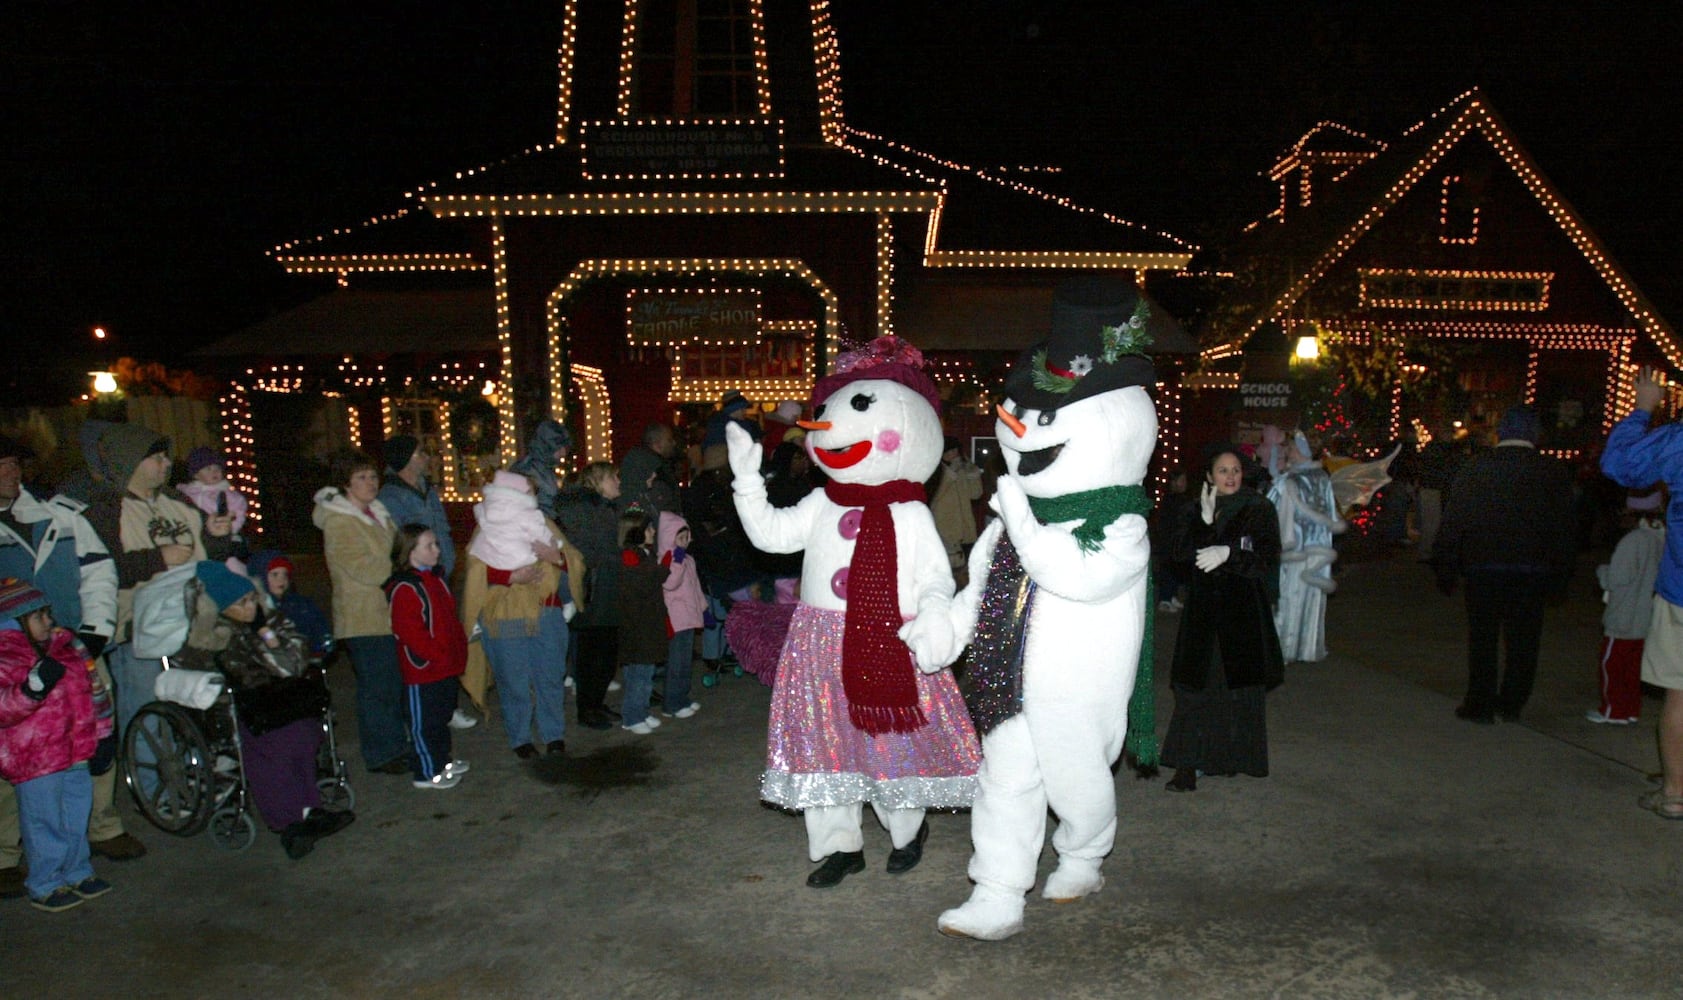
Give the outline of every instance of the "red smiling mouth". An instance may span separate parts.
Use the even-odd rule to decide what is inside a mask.
[[[813,454],[824,467],[836,469],[846,468],[856,464],[868,454],[872,446],[868,439],[840,449],[813,448]]]

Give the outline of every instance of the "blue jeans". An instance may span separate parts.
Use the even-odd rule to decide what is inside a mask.
[[[663,690],[663,708],[668,713],[674,713],[692,703],[691,692],[691,676],[695,642],[695,628],[677,631],[670,641],[665,668],[665,680]]]
[[[392,635],[348,637],[342,640],[356,675],[356,712],[362,756],[368,768],[373,770],[396,761],[407,759],[412,751],[406,717],[404,686],[398,662],[396,640]]]
[[[121,749],[130,724],[141,707],[155,700],[154,690],[156,681],[163,671],[163,660],[138,658],[134,653],[132,643],[126,642],[107,648],[107,668],[115,688],[115,731]],[[158,770],[154,752],[146,739],[137,739],[134,754],[136,764],[142,765],[134,772],[142,786],[142,793],[149,796],[155,789]]]
[[[155,700],[154,689],[156,680],[164,670],[160,659],[143,659],[135,656],[132,643],[126,642],[109,648],[106,654],[108,670],[116,687],[116,722],[119,739],[142,706]]]
[[[709,661],[718,660],[724,655],[725,647],[724,621],[726,616],[726,611],[722,602],[708,593],[707,598],[707,610],[712,616],[715,624],[705,627],[702,631],[702,654],[704,659]]]
[[[563,681],[569,641],[569,630],[559,607],[545,607],[540,610],[537,634],[524,636],[521,622],[503,622],[502,637],[493,638],[488,631],[481,638],[494,676],[505,728],[511,748],[531,743],[534,726],[541,742],[547,743],[565,739],[564,709],[565,691]]]
[[[649,713],[649,705],[653,684],[654,665],[649,663],[623,665],[624,691],[621,708],[622,725],[631,726],[645,721]]]
[[[15,785],[23,848],[29,867],[24,888],[33,899],[43,899],[61,887],[77,885],[94,875],[87,838],[87,828],[93,795],[91,775],[84,763],[67,769],[42,776]]]

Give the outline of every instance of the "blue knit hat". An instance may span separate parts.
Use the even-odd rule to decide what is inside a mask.
[[[0,580],[0,621],[8,621],[21,618],[29,613],[42,608],[48,607],[50,603],[43,593],[28,582],[14,576]]]
[[[225,610],[247,594],[255,591],[255,585],[252,580],[229,569],[223,563],[211,561],[199,561],[194,573],[203,586],[206,593],[216,605],[219,612]]]

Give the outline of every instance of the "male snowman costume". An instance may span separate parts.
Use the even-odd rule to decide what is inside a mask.
[[[953,580],[922,486],[940,461],[943,443],[935,385],[923,371],[921,352],[898,337],[880,337],[863,350],[838,357],[835,370],[813,387],[813,420],[803,422],[807,452],[830,477],[824,489],[785,509],[769,505],[760,466],[763,451],[739,426],[726,429],[736,508],[751,542],[765,552],[804,551],[800,595],[778,663],[768,726],[768,764],[762,779],[762,799],[782,807],[804,810],[811,860],[825,862],[807,878],[813,888],[829,888],[863,868],[862,804],[868,801],[893,842],[887,871],[901,873],[918,864],[928,832],[925,809],[967,807],[974,795],[979,746],[955,680],[943,667],[957,655],[948,618]],[[939,635],[925,644],[930,652],[921,671],[899,633],[908,618],[939,619]]]
[[[1008,378],[996,428],[1007,471],[993,501],[997,513],[972,550],[971,583],[955,600],[950,620],[959,643],[972,640],[970,708],[984,748],[971,822],[974,853],[968,872],[976,887],[966,903],[939,916],[938,928],[948,935],[997,940],[1021,931],[1025,893],[1034,887],[1049,806],[1060,822],[1051,840],[1060,861],[1043,886],[1042,896],[1056,902],[1072,902],[1103,887],[1100,865],[1113,846],[1117,824],[1113,764],[1126,747],[1140,764],[1156,763],[1148,680],[1130,720],[1130,702],[1146,636],[1150,555],[1145,516],[1151,505],[1141,485],[1158,434],[1154,405],[1145,388],[1155,383],[1153,364],[1142,354],[1149,305],[1122,283],[1088,282],[1059,292],[1049,339],[1023,355]],[[909,625],[907,642],[918,652],[935,625],[920,620]]]

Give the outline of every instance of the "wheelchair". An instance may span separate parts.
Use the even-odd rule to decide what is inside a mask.
[[[244,756],[233,692],[223,683],[213,703],[205,708],[159,699],[142,705],[124,733],[122,751],[124,781],[139,810],[151,824],[168,833],[189,838],[208,829],[213,843],[228,851],[242,851],[252,846],[258,836],[258,820],[244,774]],[[317,753],[316,772],[323,805],[333,809],[354,810],[355,793],[348,779],[348,767],[337,746],[333,708],[329,707],[320,718],[324,736]]]

